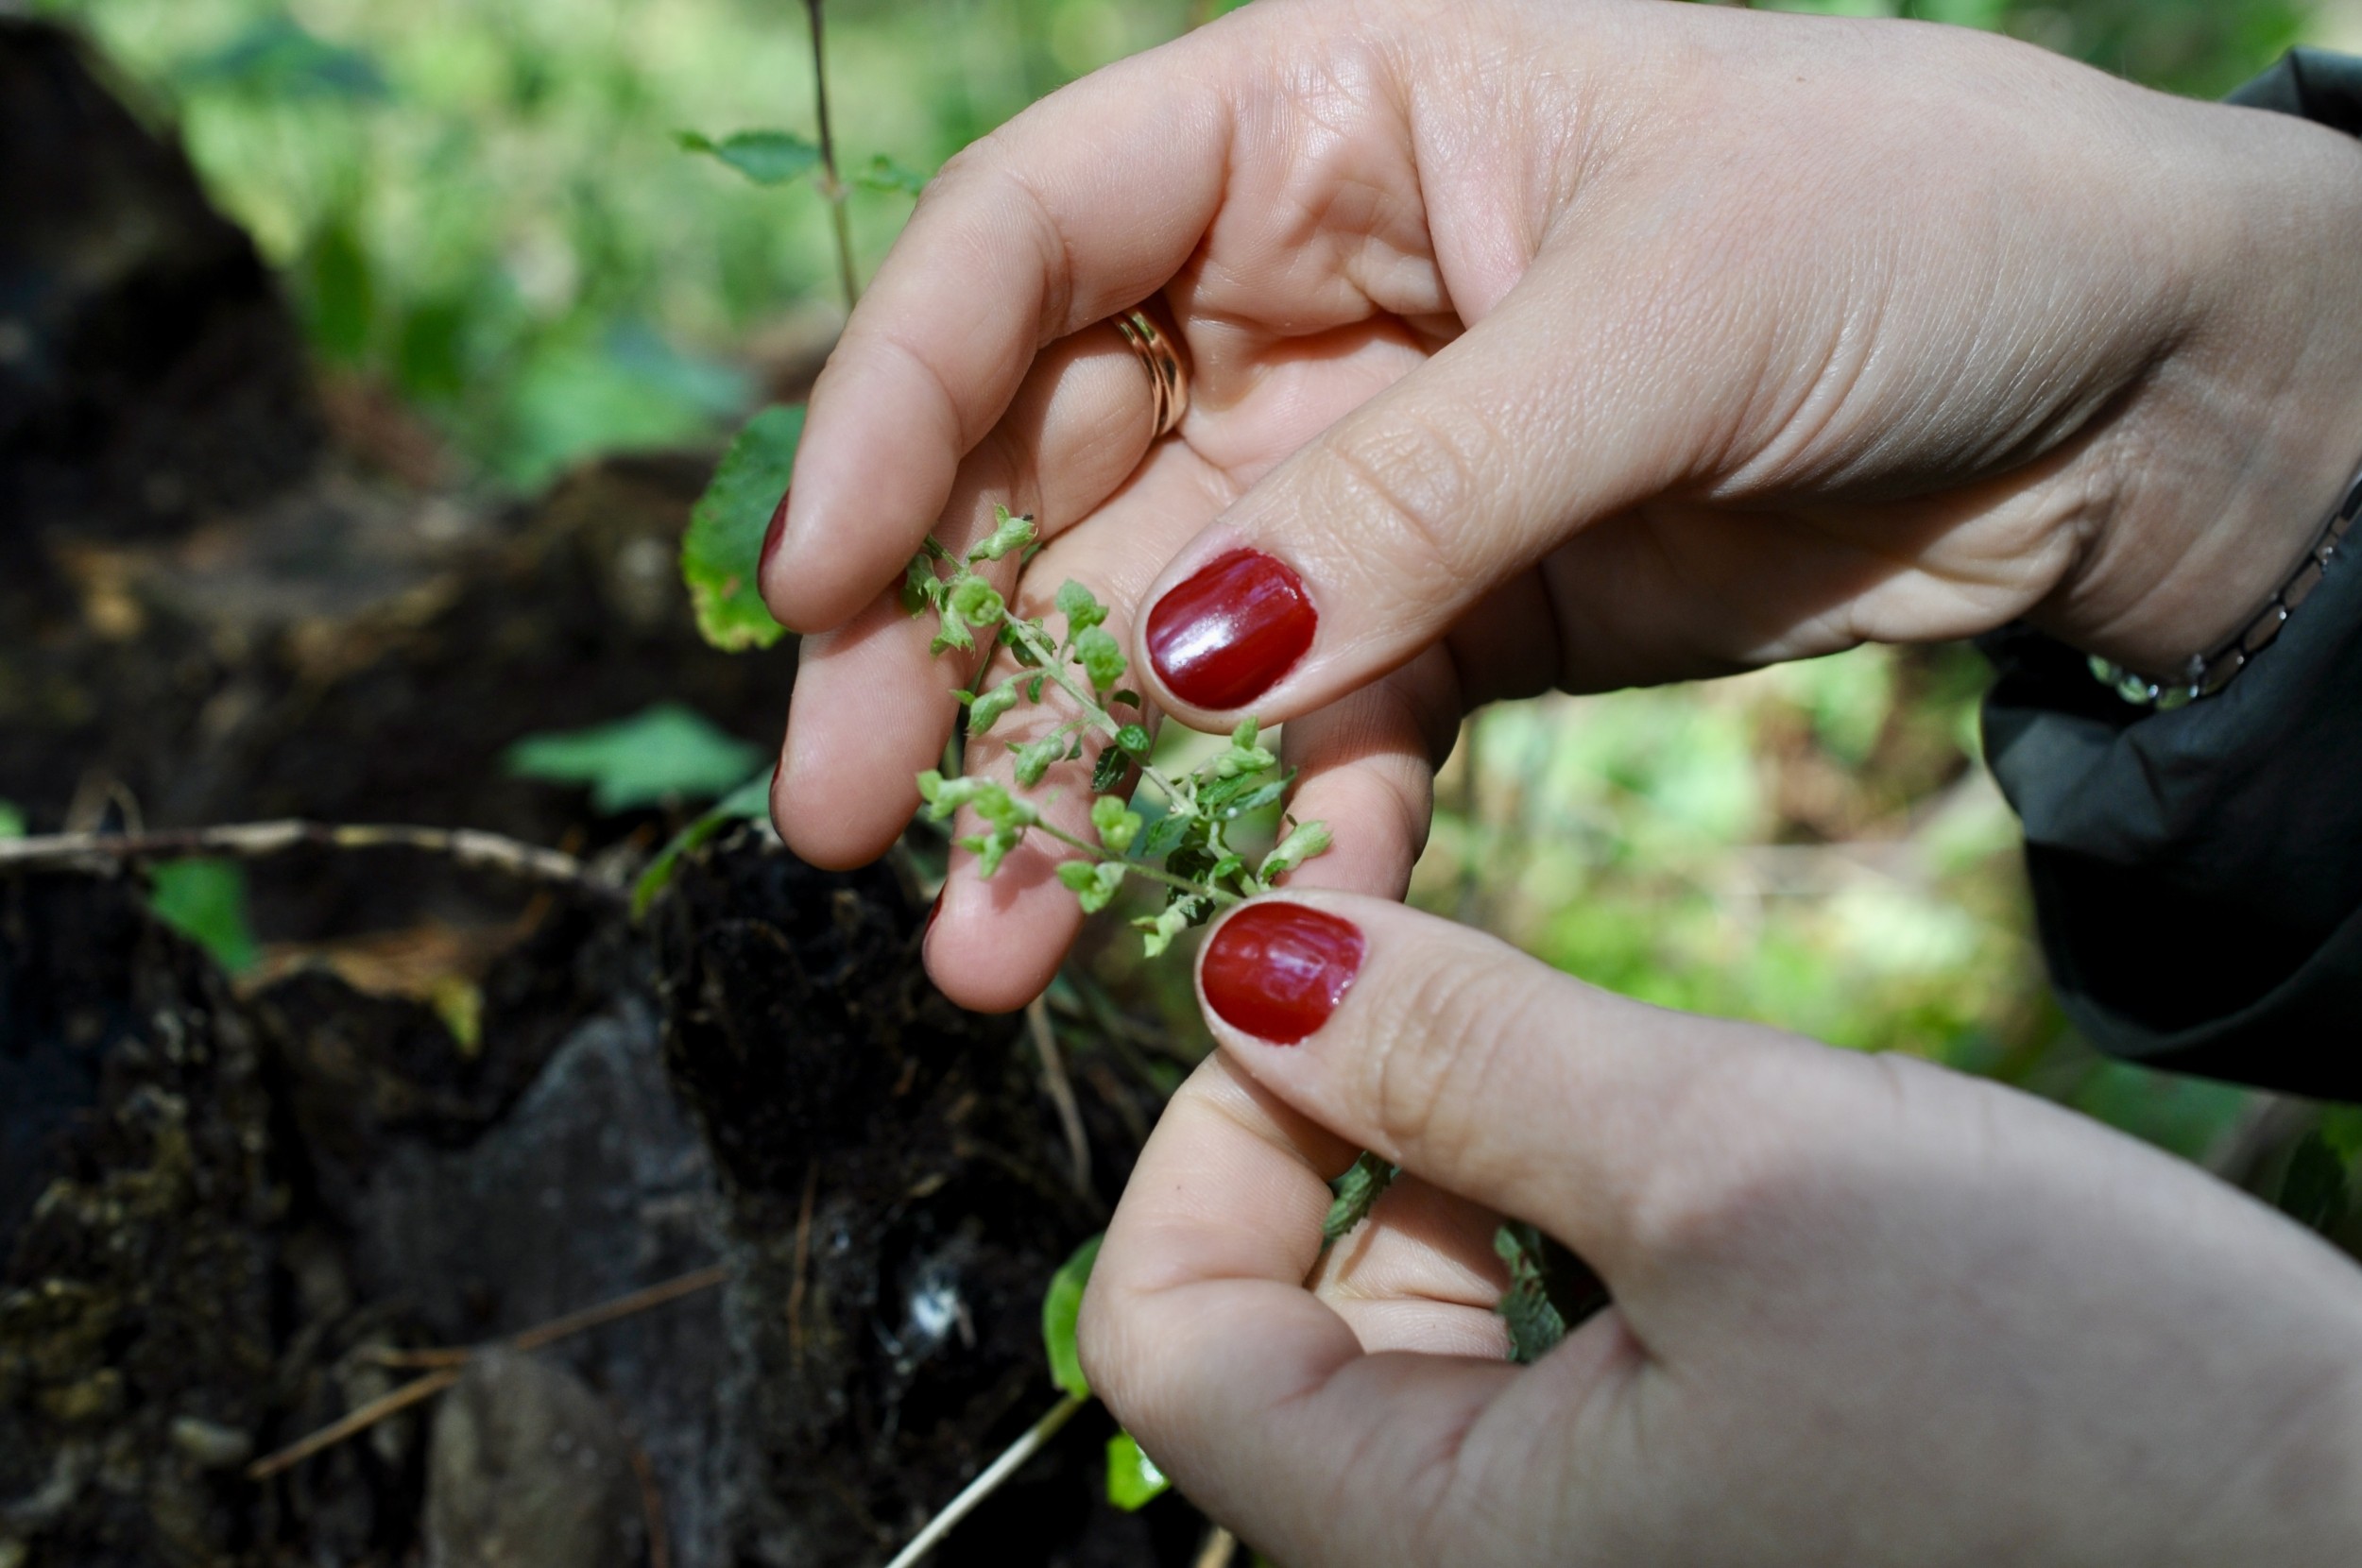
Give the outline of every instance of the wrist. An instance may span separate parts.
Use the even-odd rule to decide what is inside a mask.
[[[2178,263],[2188,305],[2171,340],[2102,437],[2115,443],[2112,487],[2096,499],[2079,563],[2028,620],[2072,645],[2146,674],[2170,675],[2242,634],[2299,569],[2362,466],[2362,143],[2297,119],[2250,111],[2183,104],[2188,156],[2157,162],[2157,212],[2183,233]]]

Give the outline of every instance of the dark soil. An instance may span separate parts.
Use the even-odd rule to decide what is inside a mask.
[[[695,853],[640,925],[615,900],[524,888],[411,852],[303,852],[248,867],[266,963],[234,980],[150,913],[141,870],[0,875],[0,1564],[864,1564],[881,1561],[1055,1398],[1039,1348],[1039,1299],[1056,1265],[1104,1220],[1160,1097],[1137,1054],[1069,1035],[1096,1179],[1080,1191],[1038,1058],[1016,1021],[964,1014],[931,988],[916,960],[922,907],[896,873],[821,874],[750,827]],[[711,454],[655,454],[595,465],[524,505],[410,485],[358,459],[318,413],[297,336],[246,239],[209,211],[179,152],[128,113],[63,33],[0,20],[0,792],[43,831],[302,818],[476,827],[573,850],[620,883],[681,822],[677,811],[598,818],[579,792],[509,778],[499,758],[516,739],[679,701],[755,741],[776,736],[795,654],[725,657],[695,639],[671,562]],[[1105,1418],[1091,1412],[942,1547],[938,1562],[1188,1562],[1204,1525],[1177,1497],[1127,1516],[1099,1494]],[[726,1281],[520,1356],[479,1358],[457,1387],[261,1480],[248,1464],[418,1376],[400,1353],[483,1344],[718,1263]]]

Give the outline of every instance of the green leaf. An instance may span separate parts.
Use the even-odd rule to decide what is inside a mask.
[[[1136,1511],[1171,1488],[1171,1482],[1144,1453],[1128,1432],[1119,1432],[1106,1444],[1106,1495],[1110,1503],[1126,1511]]]
[[[683,857],[740,821],[767,819],[773,770],[767,770],[737,788],[678,833],[659,850],[634,883],[630,907],[631,918],[637,923],[674,878]]]
[[[1364,1150],[1347,1170],[1329,1183],[1333,1202],[1322,1226],[1323,1242],[1331,1244],[1352,1231],[1369,1212],[1377,1201],[1398,1175],[1401,1167],[1378,1155]]]
[[[1193,819],[1173,812],[1159,818],[1149,827],[1146,840],[1141,848],[1140,858],[1152,861],[1162,861],[1182,844],[1189,833]]]
[[[182,65],[171,73],[181,91],[236,94],[256,100],[383,100],[389,96],[385,77],[371,57],[345,46],[325,42],[284,15],[259,19],[223,45]]]
[[[2340,1159],[2351,1166],[2362,1161],[2362,1106],[2340,1105],[2327,1107],[2322,1111],[2318,1130],[2320,1140]],[[0,826],[0,837],[8,836],[4,826]]]
[[[1054,1385],[1071,1397],[1087,1398],[1091,1389],[1081,1367],[1076,1343],[1076,1327],[1085,1289],[1104,1238],[1104,1233],[1086,1240],[1053,1275],[1042,1304],[1042,1330],[1044,1345]]]
[[[700,632],[712,646],[730,651],[772,646],[785,632],[764,607],[755,583],[762,545],[770,519],[787,491],[805,416],[802,405],[770,407],[754,417],[733,441],[694,510],[683,539],[680,560],[682,577],[691,593]]]
[[[1090,787],[1096,794],[1116,789],[1130,767],[1130,759],[1119,745],[1110,744],[1101,751],[1095,762]]]
[[[1604,1306],[1610,1298],[1597,1275],[1579,1258],[1532,1225],[1515,1221],[1502,1224],[1496,1233],[1495,1251],[1510,1266],[1510,1286],[1495,1307],[1510,1330],[1510,1360],[1530,1364],[1556,1347],[1569,1332]]]
[[[717,142],[696,131],[682,131],[676,134],[681,148],[712,156],[758,184],[777,187],[812,174],[819,165],[820,148],[792,132],[775,129],[751,129],[735,133]]]
[[[243,867],[232,860],[200,859],[160,863],[151,870],[149,905],[153,914],[208,952],[224,970],[234,975],[252,969],[260,954],[248,914],[247,885]]]
[[[26,836],[27,831],[27,821],[21,810],[9,802],[0,800],[0,840],[20,839]]]
[[[762,749],[727,734],[703,717],[679,704],[662,703],[627,719],[577,731],[527,737],[509,748],[503,760],[510,775],[590,787],[592,808],[602,814],[614,814],[652,805],[716,797],[737,789],[762,761]]]
[[[915,197],[921,194],[927,181],[927,178],[904,166],[886,155],[879,153],[852,176],[852,183],[867,189],[906,195]]]

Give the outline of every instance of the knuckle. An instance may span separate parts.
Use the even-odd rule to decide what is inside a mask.
[[[1512,958],[1451,956],[1431,965],[1395,997],[1378,1022],[1367,1071],[1370,1110],[1378,1131],[1401,1155],[1439,1168],[1455,1167],[1485,1145],[1486,1082],[1493,1077],[1506,1043],[1520,1036],[1531,992]]]
[[[1470,523],[1482,491],[1482,475],[1501,470],[1492,459],[1499,442],[1473,411],[1463,410],[1447,424],[1431,413],[1394,421],[1336,447],[1331,453],[1337,486],[1343,492],[1348,515],[1360,515],[1372,546],[1391,570],[1411,570],[1429,581],[1465,577],[1479,563],[1481,553]]]

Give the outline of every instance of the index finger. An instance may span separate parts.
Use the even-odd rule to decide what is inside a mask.
[[[1045,99],[953,160],[930,185],[818,380],[812,397],[781,539],[760,577],[765,602],[780,622],[802,633],[828,630],[849,620],[900,571],[942,513],[961,459],[1000,419],[1041,347],[1153,295],[1182,268],[1213,217],[1224,183],[1231,113],[1223,91],[1190,66],[1187,38],[1091,76]]]

